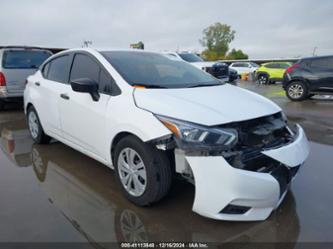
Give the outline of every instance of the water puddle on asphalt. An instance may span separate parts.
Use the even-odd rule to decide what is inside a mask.
[[[141,208],[129,203],[123,196],[112,170],[59,142],[54,142],[49,145],[34,145],[23,121],[10,121],[1,123],[0,178],[0,221],[0,241],[79,241],[100,242],[123,241],[186,241],[217,242],[279,242],[316,241],[329,241],[333,230],[331,206],[333,205],[333,196],[326,193],[333,188],[331,177],[333,173],[332,161],[333,150],[332,146],[312,142],[310,158],[293,183],[293,187],[282,204],[265,222],[232,222],[216,221],[199,216],[191,211],[194,194],[194,186],[181,181],[176,181],[168,197],[152,207]],[[285,245],[293,249],[294,243]],[[18,231],[21,236],[17,237]]]

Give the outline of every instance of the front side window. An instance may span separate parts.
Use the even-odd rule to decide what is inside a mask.
[[[220,85],[221,83],[212,76],[193,66],[185,62],[170,59],[160,54],[147,52],[125,51],[109,51],[105,52],[102,52],[102,54],[118,72],[130,85],[141,85],[154,88],[184,88],[204,85]]]
[[[96,82],[99,86],[99,91],[103,93],[111,93],[112,91],[112,86],[114,86],[115,87],[113,79],[107,74],[105,70],[103,70],[99,64],[93,60],[90,56],[83,54],[79,54],[75,55],[70,76],[70,80],[73,80],[83,78],[88,78]]]
[[[95,81],[97,84],[99,81],[100,66],[92,59],[88,56],[83,54],[78,54],[76,55],[75,55],[70,76],[70,80],[73,80],[83,78],[88,78]]]
[[[43,73],[47,79],[58,82],[63,83],[68,83],[68,73],[70,65],[70,56],[68,55],[63,55],[65,56],[58,57],[52,60],[45,65],[43,69]]]
[[[3,57],[2,64],[3,68],[10,69],[35,69],[39,67],[47,58],[51,56],[51,53],[45,50],[9,50],[4,52]]]

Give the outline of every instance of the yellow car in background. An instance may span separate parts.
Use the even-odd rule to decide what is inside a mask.
[[[257,70],[256,73],[256,78],[259,84],[265,84],[278,82],[283,80],[283,76],[286,69],[292,65],[292,63],[288,62],[271,62],[262,64],[261,65]]]

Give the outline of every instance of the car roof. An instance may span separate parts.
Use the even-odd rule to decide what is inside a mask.
[[[58,54],[69,52],[75,52],[84,51],[92,53],[100,52],[98,53],[107,52],[112,52],[117,51],[130,52],[147,53],[151,53],[162,54],[161,52],[151,51],[147,50],[135,49],[128,48],[130,49],[124,49],[106,48],[72,48],[59,52]]]
[[[319,59],[332,58],[333,56],[333,55],[327,55],[323,56],[318,56],[306,57],[299,59],[302,60],[306,60]]]
[[[271,61],[273,62],[268,62],[261,64],[263,65],[274,64],[272,63],[276,64],[274,63],[281,64],[279,63],[292,64],[290,62],[286,61]]]
[[[5,49],[13,50],[17,49],[19,50],[23,49],[32,50],[47,50],[47,51],[49,50],[44,48],[32,46],[0,46],[0,49],[6,50]]]

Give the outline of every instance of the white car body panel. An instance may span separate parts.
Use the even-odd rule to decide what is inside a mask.
[[[264,154],[274,159],[279,161],[284,164],[290,167],[294,167],[298,166],[303,163],[308,156],[310,151],[308,141],[304,132],[302,128],[298,125],[297,125],[299,133],[297,138],[294,143],[286,145],[286,146],[275,149],[263,151],[263,155]]]
[[[229,84],[218,86],[181,89],[137,89],[134,94],[135,99],[137,106],[157,114],[163,115],[204,125],[210,126],[251,119],[264,116],[270,115],[281,111],[280,107],[263,97],[254,93]],[[239,101],[244,99],[248,101]]]
[[[241,62],[241,64],[246,64],[249,66],[247,67],[236,67],[233,65],[238,64],[240,63],[234,63],[230,64],[229,68],[231,68],[237,71],[238,75],[240,75],[244,73],[252,73],[256,71],[259,67],[252,66],[250,63],[245,62]]]
[[[270,214],[281,202],[285,195],[285,192],[279,197],[279,183],[273,176],[267,173],[261,173],[243,170],[232,167],[222,156],[201,157],[187,156],[186,159],[190,166],[194,174],[196,190],[193,211],[199,214],[213,219],[250,221],[253,220],[265,220]],[[274,156],[275,159],[281,162],[285,161],[289,162],[298,162],[298,165],[303,163],[308,154],[308,143],[302,128],[298,126],[299,131],[298,138],[291,144],[280,149],[270,151]],[[247,206],[252,208],[242,215],[227,214],[219,213],[228,204]],[[300,153],[293,154],[298,148],[304,148],[304,151],[297,151]],[[292,150],[287,153],[282,149],[287,148]],[[267,154],[266,151],[261,153]]]
[[[145,142],[172,134],[153,114],[157,114],[207,126],[211,126],[253,119],[281,112],[280,107],[264,97],[240,88],[227,84],[219,86],[179,89],[141,89],[131,87],[100,53],[91,49],[75,49],[70,51],[86,51],[96,58],[113,77],[121,91],[121,95],[113,96],[101,94],[99,102],[93,102],[89,94],[74,92],[68,84],[54,84],[44,78],[40,71],[29,77],[24,96],[25,113],[29,104],[33,105],[37,111],[45,133],[112,168],[111,150],[113,141],[118,134],[127,133],[133,134]],[[196,190],[193,211],[210,218],[225,220],[262,220],[267,218],[272,211],[282,200],[285,194],[279,193],[279,184],[273,176],[267,173],[262,173],[243,170],[232,167],[222,156],[191,156],[185,155],[185,159],[193,172]],[[309,153],[307,139],[302,129],[298,127],[299,131],[294,142],[282,147],[264,151],[262,153],[290,167],[294,167],[303,163]],[[221,214],[220,212],[227,204],[250,206],[251,210],[241,215]],[[70,97],[69,101],[61,99],[59,94],[66,94]],[[36,81],[40,83],[39,87],[35,85]]]

